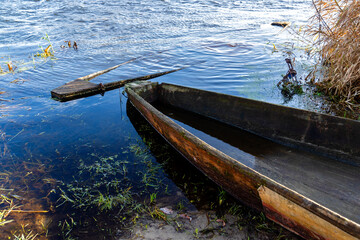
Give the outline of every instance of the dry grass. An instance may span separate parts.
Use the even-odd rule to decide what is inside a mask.
[[[360,1],[352,0],[313,0],[313,4],[316,10],[316,14],[313,17],[309,27],[308,33],[316,39],[316,43],[320,45],[320,62],[316,69],[322,69],[322,77],[316,84],[320,90],[324,92],[339,103],[343,103],[351,108],[360,106]]]

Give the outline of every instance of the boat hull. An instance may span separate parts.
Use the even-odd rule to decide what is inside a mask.
[[[138,83],[126,85],[126,91],[131,102],[135,107],[154,128],[162,136],[189,161],[211,179],[226,190],[235,197],[247,205],[265,213],[268,218],[278,223],[288,229],[307,239],[360,239],[360,225],[338,214],[269,178],[252,169],[211,146],[195,136],[177,124],[150,104],[163,98],[173,99],[167,95],[173,94],[186,94],[187,88],[178,87],[171,85],[167,85],[166,93],[162,92],[164,89],[156,83]]]

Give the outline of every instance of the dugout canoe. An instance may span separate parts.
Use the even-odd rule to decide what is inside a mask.
[[[138,82],[125,85],[125,89],[132,104],[154,128],[161,135],[188,160],[211,179],[235,197],[249,206],[264,212],[268,218],[307,239],[360,239],[360,150],[358,138],[360,134],[360,122],[333,116],[212,92],[163,83]]]

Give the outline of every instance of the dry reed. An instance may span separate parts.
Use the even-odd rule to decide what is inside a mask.
[[[345,103],[350,109],[360,106],[360,1],[354,0],[312,0],[316,11],[309,26],[308,33],[316,39],[316,43],[320,45],[320,61],[316,68],[322,70],[322,77],[316,84],[320,90],[327,94],[334,100],[340,103]]]

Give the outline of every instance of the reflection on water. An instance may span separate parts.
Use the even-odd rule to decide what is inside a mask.
[[[96,161],[93,156],[125,156],[123,151],[140,139],[135,121],[127,116],[125,103],[126,99],[122,94],[123,89],[107,92],[104,97],[99,95],[64,103],[56,102],[50,98],[50,90],[72,80],[126,61],[134,57],[145,56],[140,59],[99,77],[93,82],[106,82],[139,76],[186,66],[183,70],[161,77],[158,81],[173,83],[278,103],[283,103],[283,98],[275,86],[287,69],[282,51],[273,53],[273,43],[278,46],[292,40],[288,33],[270,25],[272,21],[290,21],[297,25],[304,23],[309,16],[303,14],[312,1],[267,1],[261,0],[247,1],[177,1],[173,0],[155,1],[146,0],[138,1],[75,1],[65,0],[43,1],[28,0],[24,1],[6,1],[0,9],[0,67],[5,70],[8,62],[28,69],[20,72],[0,76],[0,142],[1,186],[10,187],[12,183],[22,181],[13,191],[0,193],[20,195],[19,205],[29,203],[29,199],[43,199],[27,207],[37,210],[44,208],[53,212],[52,204],[43,200],[52,196],[47,194],[62,182],[72,184],[82,161]],[[33,60],[34,54],[47,46],[48,42],[41,40],[47,33],[55,50],[55,58],[42,61]],[[316,104],[305,102],[305,96],[297,96],[286,105],[304,108],[315,108]],[[169,186],[175,182],[179,182],[172,172],[180,166],[175,165],[164,169]],[[302,75],[308,61],[297,52],[297,72]],[[77,41],[78,49],[60,47],[65,41]]]

